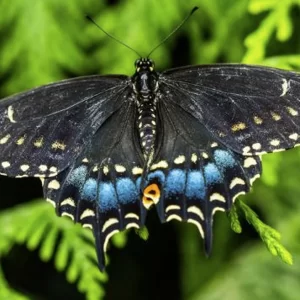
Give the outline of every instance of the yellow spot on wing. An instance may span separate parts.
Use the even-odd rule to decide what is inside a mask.
[[[53,179],[55,180],[51,180],[48,185],[48,188],[51,189],[58,190],[60,188],[60,184],[57,180]]]
[[[24,136],[20,137],[16,142],[17,145],[22,145],[24,143],[26,136],[25,134]]]
[[[299,135],[296,133],[292,133],[294,134],[289,135],[289,139],[296,140],[298,139]]]
[[[283,90],[281,95],[280,96],[280,97],[285,96],[288,91],[290,88],[290,81],[287,81],[284,77],[283,79],[282,88]]]
[[[23,172],[27,171],[30,167],[29,165],[23,164],[25,165],[21,165],[20,168]]]
[[[46,201],[50,203],[55,207],[56,207],[56,202],[49,198],[47,198]]]
[[[217,212],[215,211],[220,211],[224,212],[226,210],[224,208],[220,207],[214,207],[212,211],[212,215],[213,215]]]
[[[88,228],[92,230],[93,230],[93,226],[91,224],[85,223],[86,224],[82,224],[83,229],[84,228]]]
[[[202,220],[204,220],[204,217],[202,211],[196,206],[191,206],[187,209],[187,213],[188,212],[192,213],[196,215]]]
[[[191,155],[191,161],[194,163],[196,163],[198,159],[197,155],[194,153]]]
[[[7,116],[11,123],[16,123],[16,122],[13,117],[14,111],[13,107],[10,105],[8,108],[7,112]]]
[[[256,116],[254,116],[254,120],[255,124],[259,125],[263,123],[263,121],[260,117]]]
[[[272,119],[276,121],[279,121],[281,118],[282,117],[278,114],[274,112],[271,112]]]
[[[204,232],[200,223],[193,219],[188,219],[187,221],[188,223],[192,223],[192,224],[196,225],[202,238],[204,238]]]
[[[270,141],[270,145],[274,146],[278,146],[280,143],[281,142],[277,139],[274,139]]]
[[[134,223],[131,223],[127,224],[125,228],[128,229],[132,228],[136,228],[139,229],[140,228],[138,224]]]
[[[207,153],[206,152],[202,152],[204,153],[201,153],[202,157],[206,159],[209,157]]]
[[[104,166],[103,168],[103,172],[106,176],[109,172],[109,170],[108,166]]]
[[[39,148],[43,146],[43,137],[39,137],[39,138],[35,140],[34,145],[35,147]]]
[[[180,216],[173,214],[171,215],[170,215],[166,218],[166,222],[168,222],[172,220],[182,221],[182,218]]]
[[[11,167],[10,166],[11,164],[7,161],[5,161],[1,163],[2,167],[5,168]]]
[[[212,201],[217,201],[226,202],[226,201],[224,197],[224,196],[218,193],[214,193],[210,196],[209,200]]]
[[[7,135],[0,139],[0,144],[3,144],[7,143],[7,142],[11,136],[12,135],[8,134]]]
[[[138,167],[133,167],[132,172],[133,175],[141,175],[143,173],[143,169]]]
[[[65,216],[68,217],[74,221],[74,216],[72,214],[65,212],[64,211],[61,215],[61,216]]]
[[[297,116],[298,115],[298,111],[297,111],[291,107],[286,107],[289,114],[293,116]]]
[[[126,168],[122,165],[116,164],[115,166],[115,170],[120,173],[122,173],[126,171]]]
[[[68,205],[74,207],[76,207],[75,202],[70,196],[69,198],[67,198],[60,203],[60,206]]]
[[[260,150],[261,148],[261,144],[259,143],[254,143],[252,146],[253,149],[256,150]]]
[[[248,155],[252,153],[248,152],[252,149],[248,146],[247,146],[242,149],[243,153],[243,155]]]
[[[108,243],[110,238],[115,234],[119,232],[119,230],[113,230],[113,231],[109,233],[106,237],[104,242],[103,247],[104,252],[108,251],[107,250]]]
[[[180,206],[178,205],[168,205],[170,206],[166,207],[165,211],[166,213],[171,210],[180,210]]]
[[[231,181],[229,188],[232,189],[237,185],[244,185],[246,184],[244,180],[240,178],[236,177]]]
[[[95,165],[92,170],[94,172],[98,172],[99,170],[99,166],[97,165]]]
[[[85,209],[87,210],[84,210],[80,217],[80,221],[81,220],[88,217],[93,217],[95,216],[95,212],[94,211],[90,209]]]
[[[119,221],[117,218],[111,218],[109,219],[104,223],[102,228],[102,232],[104,232],[111,226],[120,222]]]
[[[159,162],[152,165],[150,169],[151,170],[160,169],[164,169],[168,168],[168,163],[164,160],[160,161]]]
[[[234,201],[235,203],[235,199],[236,200],[238,196],[246,194],[246,192],[244,191],[242,191],[238,193],[232,198],[233,203]]]
[[[67,145],[60,141],[56,141],[52,144],[51,148],[55,150],[65,150],[66,146]]]
[[[45,165],[41,165],[40,164],[39,169],[41,172],[44,172],[49,168]]]
[[[246,168],[248,168],[257,164],[256,160],[252,157],[249,157],[245,159],[244,162],[243,166]]]
[[[130,218],[134,218],[138,220],[139,220],[139,216],[137,214],[133,213],[128,213],[125,215],[125,219]]]
[[[175,157],[174,163],[177,164],[181,164],[185,162],[185,156],[183,155],[179,155],[176,159]]]
[[[233,132],[243,130],[246,128],[246,124],[241,122],[235,124],[231,127],[232,131],[235,131]]]
[[[251,179],[250,177],[250,181],[249,179],[251,186],[254,182],[254,181],[260,177],[260,174],[258,174],[254,175]]]

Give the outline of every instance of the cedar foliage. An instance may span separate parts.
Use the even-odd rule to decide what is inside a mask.
[[[197,231],[192,225],[173,224],[179,243],[173,243],[168,236],[161,236],[161,243],[152,244],[151,225],[148,246],[154,254],[143,258],[148,260],[148,264],[138,268],[133,256],[144,248],[135,249],[135,244],[126,241],[134,239],[133,235],[120,234],[113,238],[114,247],[123,248],[127,243],[131,254],[129,263],[111,256],[110,261],[116,260],[120,263],[103,275],[98,271],[91,233],[63,218],[57,218],[49,205],[41,201],[28,201],[23,190],[5,191],[1,178],[0,247],[0,299],[64,299],[66,289],[61,285],[57,291],[29,289],[13,282],[12,277],[26,278],[31,271],[24,269],[25,260],[13,255],[16,245],[24,245],[31,251],[35,250],[41,261],[50,263],[58,272],[62,272],[68,281],[76,287],[78,294],[73,294],[72,299],[105,299],[126,299],[158,299],[172,294],[172,299],[205,300],[224,299],[297,299],[300,291],[300,238],[300,199],[300,159],[299,148],[288,152],[265,155],[263,161],[263,176],[255,183],[252,193],[240,198],[229,216],[232,228],[242,235],[236,235],[230,228],[230,223],[224,214],[217,214],[214,229],[215,234],[213,255],[209,260],[204,257]],[[142,1],[138,0],[118,1],[79,0],[69,1],[54,0],[32,1],[14,0],[13,6],[9,1],[0,1],[0,95],[4,96],[43,84],[69,77],[98,73],[117,73],[132,74],[136,55],[107,37],[83,17],[90,14],[105,30],[145,55],[169,33],[195,4],[199,6],[199,10],[179,32],[154,52],[152,57],[159,69],[187,64],[226,62],[240,62],[265,65],[288,69],[300,70],[300,43],[299,34],[300,0],[225,0],[180,1],[166,0]],[[158,266],[154,261],[160,254],[166,256],[165,249],[176,254],[173,263],[177,272],[175,276],[162,259],[159,264],[159,269],[149,270]],[[5,260],[14,262],[17,274],[7,276],[8,272],[5,268]],[[265,224],[270,224],[282,233],[284,244],[292,254],[295,262],[291,268],[292,258],[280,242],[280,234]],[[270,255],[263,246],[259,237],[263,240],[271,253],[280,257],[287,265]],[[50,290],[56,288],[51,283],[56,277],[51,273],[49,277]],[[164,242],[165,238],[168,242],[177,249],[169,248]],[[248,226],[247,222],[253,225],[257,233]],[[9,187],[14,186],[15,180],[9,182]],[[27,257],[28,253],[23,249],[22,255]],[[254,207],[257,215],[247,205]],[[17,202],[9,203],[15,197]],[[146,230],[140,235],[147,236]],[[159,288],[152,286],[159,283]]]

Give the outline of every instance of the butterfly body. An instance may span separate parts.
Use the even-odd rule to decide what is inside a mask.
[[[158,74],[154,70],[154,65],[152,61],[148,59],[139,59],[136,63],[136,68],[137,72],[133,77],[133,88],[135,101],[137,108],[137,124],[139,133],[140,143],[145,159],[151,159],[149,156],[154,150],[156,134],[157,114],[156,106],[159,96],[158,91],[159,87],[158,82]],[[148,160],[148,165],[150,162]]]
[[[146,58],[136,61],[136,73],[131,77],[119,75],[81,77],[52,84],[3,99],[0,103],[0,174],[14,177],[38,177],[42,179],[45,198],[54,205],[58,215],[65,215],[93,230],[100,268],[105,268],[104,254],[110,237],[121,230],[144,226],[148,209],[154,206],[162,223],[174,220],[184,221],[195,224],[203,238],[206,252],[211,250],[213,217],[216,211],[228,211],[237,197],[248,192],[253,183],[261,174],[260,154],[288,149],[299,145],[300,129],[300,75],[293,72],[264,67],[243,65],[215,65],[189,66],[157,73],[151,60]]]

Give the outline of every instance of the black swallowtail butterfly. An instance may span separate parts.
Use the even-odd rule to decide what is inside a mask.
[[[212,240],[212,225],[214,213],[219,210],[228,211],[237,196],[248,192],[253,182],[261,173],[260,154],[284,150],[298,145],[300,134],[300,75],[296,73],[267,67],[233,64],[189,66],[158,73],[154,70],[154,64],[148,57],[135,61],[136,72],[131,78],[123,75],[91,76],[67,80],[37,88],[2,100],[0,104],[0,174],[15,177],[38,177],[42,179],[45,198],[55,206],[58,215],[66,215],[94,231],[100,268],[104,269],[104,254],[109,238],[116,232],[133,227],[138,228],[144,225],[147,211],[151,206],[155,205],[161,223],[174,219],[195,224],[204,240],[206,252],[210,251]]]
[[[3,99],[0,103],[0,174],[15,177],[39,177],[42,181],[45,198],[55,206],[58,215],[65,215],[94,231],[100,270],[105,268],[104,254],[109,240],[114,233],[130,228],[139,228],[144,225],[148,208],[155,206],[161,222],[167,222],[174,219],[195,224],[204,240],[205,250],[209,254],[212,243],[212,226],[214,213],[219,210],[228,211],[237,197],[248,192],[255,179],[261,175],[260,154],[285,150],[299,145],[300,135],[300,74],[283,70],[258,66],[226,64],[191,66],[173,69],[161,73],[155,72],[153,60],[142,57],[135,62],[136,73],[131,77],[117,75],[81,77],[47,85]]]

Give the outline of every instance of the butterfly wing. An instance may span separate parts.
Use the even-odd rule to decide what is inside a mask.
[[[122,97],[126,94],[128,77],[124,76],[88,76],[59,82],[38,88],[3,99],[0,103],[0,174],[5,175],[19,177],[31,176],[40,177],[54,176],[63,170],[79,156],[85,145],[110,115],[119,109],[124,101]]]
[[[260,176],[261,172],[260,158],[256,156],[250,156],[246,157],[233,151],[218,141],[211,132],[192,115],[168,99],[168,94],[162,90],[163,97],[159,103],[161,133],[158,138],[157,153],[147,178],[147,187],[144,191],[144,197],[156,204],[159,217],[162,222],[173,220],[186,221],[196,225],[205,242],[205,249],[208,254],[211,250],[212,238],[212,225],[214,213],[219,210],[224,211],[229,210],[234,200],[238,195],[246,193],[250,188],[254,180]],[[173,101],[182,99],[174,99],[172,94]]]
[[[85,227],[92,228],[95,237],[99,266],[102,271],[105,265],[104,255],[110,237],[119,231],[133,227],[138,228],[144,225],[146,214],[146,210],[140,200],[140,187],[143,162],[143,158],[138,142],[133,120],[135,119],[135,111],[134,103],[124,105],[109,117],[100,127],[86,146],[82,154],[61,173],[54,177],[46,179],[44,183],[44,197],[55,206],[57,214],[71,217],[75,222],[79,222]]]
[[[168,93],[168,101],[181,107],[200,122],[214,135],[216,139],[234,151],[247,155],[259,154],[278,151],[294,147],[299,143],[300,131],[300,74],[282,70],[257,66],[226,64],[222,65],[208,65],[180,68],[167,71],[161,75],[163,93]]]

